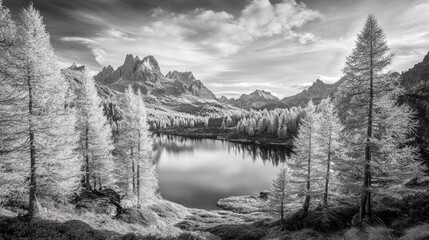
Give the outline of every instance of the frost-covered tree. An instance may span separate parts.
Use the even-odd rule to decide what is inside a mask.
[[[135,202],[136,206],[140,206],[146,204],[151,200],[155,198],[158,186],[156,173],[154,164],[152,160],[153,153],[152,140],[148,129],[146,109],[140,91],[135,94],[131,86],[126,89],[125,96],[124,117],[119,142],[118,144],[121,152],[122,164],[122,179],[126,194],[136,198]]]
[[[294,190],[299,195],[305,195],[301,217],[305,217],[308,212],[311,198],[315,193],[314,189],[312,189],[312,184],[315,185],[319,179],[315,178],[315,170],[318,169],[315,165],[315,155],[318,149],[315,143],[316,127],[317,119],[318,117],[315,111],[315,107],[311,100],[306,109],[306,115],[302,120],[299,126],[299,134],[294,140],[294,156],[290,159],[289,163],[292,173],[292,183],[294,183]]]
[[[16,164],[15,166],[25,165],[24,171],[16,172],[22,177],[19,182],[23,185],[28,184],[29,198],[28,216],[33,217],[38,215],[40,209],[38,199],[47,197],[59,200],[69,196],[78,188],[81,177],[81,162],[75,151],[78,137],[75,131],[76,118],[74,109],[70,108],[68,90],[68,85],[56,64],[56,59],[39,12],[31,5],[26,9],[22,10],[18,25],[14,51],[15,66],[17,70],[14,75],[15,86],[22,96],[14,100],[14,108],[9,110],[20,112],[16,117],[19,123],[11,130],[15,136],[18,149],[8,156],[8,161]],[[13,165],[8,165],[13,169]]]
[[[352,52],[347,58],[344,70],[345,75],[345,81],[341,86],[337,98],[340,117],[350,135],[348,147],[350,159],[355,159],[362,168],[363,176],[358,177],[362,180],[359,219],[371,216],[371,183],[377,172],[382,169],[376,169],[384,163],[398,162],[401,156],[400,162],[412,162],[416,156],[412,150],[403,152],[399,140],[405,140],[413,127],[411,112],[405,107],[397,107],[396,99],[387,97],[395,88],[395,82],[387,75],[386,68],[392,61],[393,55],[389,53],[385,34],[374,16],[369,15],[363,29],[358,35],[355,47]],[[378,144],[382,142],[390,147],[392,158],[385,158],[381,152],[386,148]],[[389,119],[405,123],[399,125],[400,131],[393,132],[394,126],[385,121]],[[386,117],[390,113],[398,111],[402,113],[395,119]],[[395,133],[393,139],[384,133]]]
[[[225,118],[222,119],[221,129],[226,129],[226,125]]]
[[[335,178],[333,165],[339,165],[341,164],[340,160],[344,152],[344,147],[342,143],[341,134],[343,127],[339,119],[335,108],[330,99],[324,99],[318,107],[320,111],[317,126],[315,139],[319,148],[318,157],[320,166],[325,169],[324,174],[325,183],[324,184],[323,199],[322,203],[326,209],[328,205],[328,197],[332,183],[337,183]],[[319,171],[323,171],[321,168]]]
[[[273,212],[275,215],[279,215],[282,223],[284,222],[285,207],[288,201],[289,196],[290,192],[289,185],[289,179],[288,172],[286,164],[283,161],[279,166],[279,171],[277,177],[273,180],[272,184],[272,188],[269,195],[268,204],[269,211]]]
[[[113,172],[115,171],[114,166],[112,151],[114,149],[112,137],[112,131],[107,119],[104,115],[102,103],[98,95],[94,80],[90,77],[88,72],[84,72],[85,76],[82,83],[81,90],[77,95],[78,122],[77,129],[80,134],[80,151],[84,159],[85,183],[85,187],[88,189],[97,189],[97,183],[100,190],[102,186],[111,186],[115,181]]]
[[[0,88],[0,204],[12,195],[13,192],[20,191],[22,187],[22,174],[17,174],[20,172],[25,172],[20,169],[25,167],[21,162],[11,161],[10,156],[12,154],[16,155],[20,151],[16,151],[21,147],[17,131],[24,131],[22,118],[24,109],[16,107],[24,100],[21,95],[22,89],[16,83],[14,78],[16,70],[14,53],[15,43],[15,35],[16,29],[15,24],[12,20],[8,9],[4,7],[0,1]]]

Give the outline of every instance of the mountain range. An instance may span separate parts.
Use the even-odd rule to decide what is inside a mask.
[[[215,112],[230,108],[257,109],[268,109],[283,108],[297,106],[305,106],[310,99],[317,105],[323,98],[334,95],[343,79],[332,84],[328,84],[318,79],[308,88],[295,95],[280,99],[269,92],[264,90],[256,90],[248,94],[243,94],[237,99],[233,98],[229,99],[224,96],[219,98],[189,71],[185,72],[171,71],[164,75],[156,59],[152,56],[147,56],[141,59],[128,53],[125,58],[124,63],[116,69],[109,65],[105,67],[94,77],[100,92],[106,95],[114,95],[123,91],[128,85],[132,85],[136,88],[140,88],[144,96],[146,101],[149,105],[162,106],[174,110],[193,114],[207,110]],[[418,96],[426,94],[428,89],[429,65],[429,53],[421,62],[401,74],[401,83],[407,91],[407,101],[417,101]],[[64,75],[73,75],[73,71],[81,72],[82,68],[75,65],[63,71]]]

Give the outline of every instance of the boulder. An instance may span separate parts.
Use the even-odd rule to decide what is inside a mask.
[[[226,224],[222,225],[219,225],[215,227],[209,229],[206,231],[218,237],[223,240],[257,240],[261,239],[266,236],[267,233],[263,230],[255,227],[251,225],[241,224],[233,225],[235,224]]]
[[[265,200],[267,200],[270,194],[270,191],[267,190],[265,191],[260,192],[259,198]]]
[[[144,226],[148,226],[152,224],[156,224],[157,218],[156,214],[148,209],[144,209],[144,210],[136,208],[125,208],[120,211],[116,217],[118,219],[123,221],[127,223],[143,225]]]

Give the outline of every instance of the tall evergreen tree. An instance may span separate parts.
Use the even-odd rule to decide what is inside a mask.
[[[283,162],[279,166],[279,171],[277,177],[273,180],[271,192],[269,196],[268,203],[269,210],[275,214],[280,216],[281,222],[282,223],[284,222],[285,206],[288,200],[290,192],[288,184],[289,184],[289,178],[287,169],[287,165]]]
[[[311,100],[306,109],[306,116],[301,121],[299,128],[299,134],[294,140],[294,156],[290,160],[289,165],[292,171],[292,178],[291,182],[295,184],[294,191],[297,191],[298,195],[305,195],[301,217],[305,217],[308,213],[311,197],[315,194],[314,190],[311,186],[316,184],[318,179],[315,176],[315,169],[318,169],[315,165],[315,154],[318,151],[315,142],[317,115],[315,111],[315,107]]]
[[[315,139],[319,147],[319,163],[321,167],[325,168],[324,175],[325,182],[324,184],[323,199],[322,204],[326,210],[328,203],[328,196],[330,191],[330,187],[335,179],[333,175],[334,171],[333,165],[339,165],[343,152],[344,147],[342,143],[341,134],[343,127],[337,115],[337,113],[330,99],[324,99],[318,107],[320,111],[319,120],[317,124],[316,135]],[[319,171],[323,171],[321,168]]]
[[[375,162],[387,160],[382,158],[377,157],[380,150],[376,143],[384,136],[381,132],[385,130],[381,112],[391,111],[385,108],[386,106],[396,108],[396,99],[389,99],[393,104],[382,104],[381,99],[395,88],[395,84],[388,76],[386,72],[386,68],[392,61],[393,55],[389,53],[385,34],[374,16],[369,15],[362,31],[358,34],[356,44],[351,55],[347,58],[344,72],[346,76],[345,81],[341,86],[337,97],[340,117],[344,123],[347,131],[350,135],[349,156],[361,163],[363,175],[360,179],[362,179],[360,207],[359,216],[361,220],[366,217],[371,216],[371,184],[374,172]],[[409,123],[411,119],[409,115],[404,121]],[[406,159],[415,158],[414,154],[406,157]],[[393,149],[399,149],[397,144]]]
[[[112,153],[114,148],[112,138],[112,131],[107,119],[103,113],[103,107],[100,99],[98,96],[96,87],[93,78],[89,76],[89,72],[85,71],[85,78],[83,79],[81,91],[77,95],[77,106],[79,115],[77,127],[80,134],[80,148],[83,158],[84,156],[85,186],[87,189],[91,189],[91,185],[95,191],[97,187],[97,182],[100,189],[103,186],[111,186],[115,181],[113,172],[114,170],[114,165]]]
[[[155,166],[152,160],[153,155],[152,142],[148,129],[146,110],[140,91],[138,91],[136,95],[130,85],[126,90],[125,95],[125,100],[124,115],[119,144],[122,154],[123,160],[125,161],[124,165],[123,175],[127,177],[122,180],[127,188],[126,193],[133,198],[133,201],[136,206],[140,206],[145,204],[154,198],[158,187]]]
[[[21,12],[17,32],[16,47],[13,52],[17,71],[14,76],[17,90],[22,94],[20,98],[14,100],[15,109],[9,110],[21,112],[18,122],[24,123],[14,128],[17,143],[20,147],[15,153],[10,155],[10,161],[18,162],[25,161],[26,168],[26,175],[30,177],[27,182],[29,190],[29,217],[33,217],[39,213],[38,197],[47,197],[59,200],[71,195],[78,188],[80,176],[80,162],[75,150],[77,146],[77,136],[75,129],[76,118],[74,109],[70,108],[70,99],[67,98],[68,86],[56,64],[56,59],[40,13],[31,5]]]
[[[15,157],[19,151],[22,143],[18,141],[20,138],[17,132],[25,130],[23,126],[24,122],[22,119],[24,109],[18,107],[23,100],[22,94],[22,90],[16,82],[14,77],[16,72],[16,62],[14,54],[16,43],[15,32],[16,34],[16,27],[8,9],[2,5],[2,1],[0,0],[0,91],[0,180],[0,204],[12,195],[18,195],[23,191],[22,187],[25,176],[24,166],[21,162],[17,162]]]

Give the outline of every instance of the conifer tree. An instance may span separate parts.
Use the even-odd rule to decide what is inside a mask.
[[[21,116],[25,116],[25,109],[18,108],[19,104],[23,101],[22,94],[22,90],[16,82],[14,77],[16,72],[16,61],[13,53],[16,46],[16,37],[15,39],[16,28],[15,24],[12,20],[8,9],[2,5],[2,1],[0,0],[0,91],[0,180],[0,204],[12,195],[18,195],[22,192],[23,180],[25,177],[25,166],[20,162],[15,161],[18,153],[21,146],[20,137],[17,133],[25,130]]]
[[[299,126],[299,134],[294,140],[294,156],[290,160],[289,166],[291,167],[292,175],[292,182],[295,184],[294,191],[297,191],[298,195],[305,195],[301,217],[305,217],[308,213],[311,198],[315,193],[311,186],[317,184],[318,179],[315,175],[315,169],[318,169],[315,165],[315,156],[318,150],[315,141],[317,115],[315,111],[315,107],[311,100],[306,109],[306,115],[302,120]]]
[[[396,88],[395,83],[388,75],[385,68],[392,62],[393,55],[389,53],[385,34],[374,16],[369,15],[363,29],[358,35],[355,47],[346,61],[346,66],[344,69],[345,77],[345,81],[341,86],[337,98],[340,117],[346,127],[346,131],[350,134],[348,147],[350,151],[348,154],[351,159],[355,159],[362,168],[363,176],[359,177],[362,181],[360,207],[359,216],[360,220],[371,216],[371,185],[378,162],[391,161],[396,161],[392,159],[388,160],[379,155],[381,149],[377,142],[390,139],[394,142],[384,143],[390,146],[392,151],[396,152],[400,150],[399,143],[391,138],[383,139],[386,135],[382,132],[392,131],[386,127],[394,127],[391,125],[381,127],[386,124],[382,112],[386,113],[398,111],[395,99],[386,100],[385,97]],[[403,118],[398,117],[397,121],[404,121],[407,126],[412,126],[410,112],[402,108],[404,114],[400,114]],[[402,155],[407,161],[416,157],[412,150],[408,156]],[[399,133],[406,135],[410,134],[411,127]],[[404,138],[394,135],[400,139],[404,140]]]
[[[269,210],[275,214],[280,216],[281,222],[282,223],[284,222],[285,206],[289,197],[290,192],[288,184],[289,184],[289,179],[286,163],[282,162],[279,167],[279,171],[277,177],[273,181],[268,201]]]
[[[325,184],[324,182],[323,200],[322,202],[325,209],[327,208],[328,204],[328,195],[330,191],[330,187],[335,179],[335,176],[333,176],[333,165],[338,165],[342,163],[340,161],[344,151],[344,147],[342,144],[341,134],[343,127],[337,115],[335,108],[330,99],[323,99],[319,106],[320,110],[320,113],[317,125],[315,141],[316,140],[319,147],[319,159],[321,168],[326,169],[324,174]]]
[[[81,174],[81,163],[75,151],[78,137],[75,131],[75,125],[76,121],[75,110],[71,108],[68,92],[69,87],[56,64],[56,59],[40,13],[31,5],[26,9],[21,11],[17,32],[16,47],[14,51],[17,72],[14,77],[18,91],[22,94],[22,98],[15,99],[15,110],[22,113],[19,117],[19,121],[23,122],[22,127],[13,128],[20,148],[10,157],[16,162],[25,162],[26,174],[29,178],[27,182],[29,190],[29,201],[28,216],[31,218],[39,214],[40,209],[38,199],[48,197],[63,200],[77,190]]]
[[[77,106],[79,115],[77,127],[80,134],[80,148],[83,158],[84,156],[85,186],[87,189],[91,189],[91,185],[95,191],[97,186],[101,189],[102,186],[111,186],[115,181],[113,174],[114,166],[112,152],[114,148],[112,138],[112,131],[107,119],[103,113],[103,107],[100,99],[98,95],[94,80],[86,70],[82,84],[82,88],[77,97]]]
[[[155,166],[152,160],[153,155],[152,142],[148,129],[146,110],[140,91],[138,91],[136,95],[130,85],[126,90],[125,95],[125,100],[124,115],[119,144],[124,163],[123,163],[122,180],[127,188],[125,192],[129,195],[135,197],[135,205],[138,206],[148,203],[148,201],[154,199],[158,187]]]

